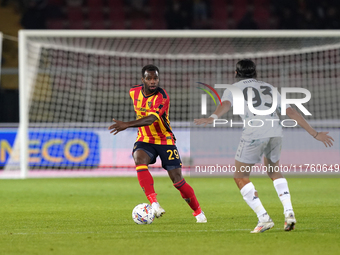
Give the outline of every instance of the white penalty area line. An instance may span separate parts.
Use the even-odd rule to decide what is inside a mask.
[[[220,230],[216,230],[212,229],[214,230],[155,230],[125,231],[111,231],[99,232],[101,231],[94,232],[88,231],[90,232],[42,232],[22,233],[0,233],[0,235],[40,235],[38,234],[45,235],[53,235],[74,234],[114,234],[135,233],[176,233],[181,232],[185,233],[190,232],[221,232],[242,231],[249,231],[252,229],[238,229]]]
[[[148,230],[126,231],[106,231],[102,232],[98,231],[78,232],[43,232],[21,233],[0,233],[0,235],[54,235],[75,234],[115,234],[134,233],[177,233],[179,232],[184,233],[205,232],[229,232],[246,231],[250,231],[254,229],[225,229],[221,230],[217,229],[207,230],[203,230],[197,229],[199,230]],[[315,230],[318,228],[300,228],[297,230]]]

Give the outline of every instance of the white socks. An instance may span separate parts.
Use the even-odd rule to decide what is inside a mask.
[[[249,206],[256,214],[259,219],[260,222],[265,222],[269,221],[270,218],[262,204],[259,198],[254,195],[256,191],[254,186],[251,181],[250,183],[246,184],[240,191],[243,198]],[[287,180],[284,178],[280,178],[273,181],[274,186],[284,208],[284,213],[286,217],[291,213],[293,213],[293,209],[290,196]]]
[[[270,218],[262,204],[259,198],[255,196],[255,192],[256,192],[254,185],[250,182],[251,183],[246,184],[240,191],[243,198],[246,202],[256,214],[259,219],[259,221],[264,222],[270,221],[269,220]]]
[[[293,212],[293,208],[292,205],[289,191],[288,184],[285,178],[280,178],[273,181],[273,183],[275,188],[284,208],[284,213],[286,217],[287,217],[289,213]]]

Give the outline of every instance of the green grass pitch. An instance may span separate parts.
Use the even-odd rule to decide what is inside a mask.
[[[151,225],[136,225],[131,218],[131,211],[137,203],[147,202],[136,178],[41,179],[15,180],[0,180],[0,254],[6,255],[19,254],[92,254],[253,254],[340,254],[340,178],[288,178],[294,208],[298,222],[294,231],[290,232],[283,231],[284,217],[283,210],[270,178],[252,178],[265,207],[275,223],[275,228],[260,234],[249,234],[257,223],[257,218],[243,200],[233,180],[229,178],[185,178],[194,189],[208,220],[207,224],[196,224],[190,209],[168,178],[155,178],[155,187],[160,203],[167,212],[163,217],[154,221]]]

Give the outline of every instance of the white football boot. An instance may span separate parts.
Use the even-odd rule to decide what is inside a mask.
[[[165,214],[165,210],[160,206],[158,202],[155,202],[151,204],[151,206],[153,210],[155,217],[159,218],[160,217],[164,214]]]
[[[249,233],[261,233],[274,227],[274,223],[270,217],[269,220],[266,222],[261,222],[259,221],[257,225],[254,229],[254,230]]]
[[[201,213],[196,216],[195,217],[197,221],[195,222],[198,223],[207,223],[207,219],[203,211]]]
[[[295,229],[295,225],[297,221],[296,222],[295,216],[293,212],[291,212],[287,214],[285,218],[284,229],[286,231],[290,231]]]

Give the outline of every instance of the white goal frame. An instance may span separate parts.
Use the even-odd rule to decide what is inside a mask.
[[[28,147],[29,143],[28,138],[28,113],[27,86],[27,81],[26,77],[27,73],[26,67],[27,59],[27,50],[26,46],[28,37],[32,36],[55,37],[101,37],[112,38],[116,37],[137,38],[160,38],[172,38],[177,37],[189,38],[193,37],[208,38],[221,37],[230,38],[253,38],[268,37],[277,38],[294,37],[298,38],[309,37],[340,37],[340,31],[336,30],[296,30],[292,31],[288,30],[207,30],[194,30],[190,31],[176,30],[126,30],[124,31],[116,30],[35,30],[19,30],[19,83],[20,123],[18,133],[20,137],[20,178],[27,178],[29,166],[28,163]],[[268,56],[273,55],[281,55],[277,52],[268,52]],[[238,58],[243,56],[242,55],[233,55],[233,58]],[[327,44],[325,48],[327,50]]]
[[[1,81],[1,72],[2,70],[1,71],[2,61],[2,50],[3,38],[3,34],[4,33],[0,32],[0,83]]]

